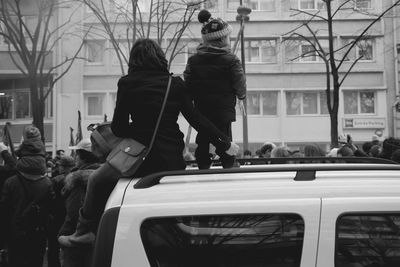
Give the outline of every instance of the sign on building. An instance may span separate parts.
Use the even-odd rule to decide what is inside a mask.
[[[386,119],[384,118],[343,118],[343,128],[350,129],[348,128],[359,129],[384,129],[386,126]]]

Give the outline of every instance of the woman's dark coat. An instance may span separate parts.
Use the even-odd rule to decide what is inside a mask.
[[[185,169],[185,163],[183,158],[184,140],[183,142],[184,135],[180,130],[177,121],[180,112],[197,131],[203,132],[211,136],[214,145],[224,150],[228,149],[230,145],[229,138],[222,133],[193,107],[190,97],[187,95],[185,85],[182,79],[178,77],[173,77],[167,104],[166,105],[154,145],[148,157],[136,174],[138,176],[158,171]],[[120,137],[130,137],[139,141],[148,146],[150,142],[161,107],[166,90],[169,76],[168,71],[144,70],[141,71],[137,70],[132,72],[128,75],[121,78],[118,83],[117,101],[112,124],[112,130],[114,134]]]

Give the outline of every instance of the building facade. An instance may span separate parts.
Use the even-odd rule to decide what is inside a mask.
[[[324,62],[312,51],[313,35],[303,27],[291,34],[297,27],[310,18],[309,14],[326,14],[322,0],[251,0],[246,4],[253,9],[244,31],[244,43],[247,83],[247,121],[249,148],[254,152],[263,142],[270,141],[296,148],[306,143],[317,143],[325,145],[330,144],[330,119],[326,103],[326,70]],[[393,12],[389,12],[383,19],[379,19],[368,31],[367,38],[363,38],[347,55],[339,75],[344,78],[347,70],[352,70],[341,86],[339,112],[339,134],[351,134],[356,142],[370,141],[373,134],[383,137],[397,136],[400,129],[397,112],[394,108],[399,87],[397,53],[398,36],[397,29],[400,23]],[[84,30],[93,25],[100,26],[89,9],[82,7],[74,16],[77,31],[86,41],[80,55],[87,60],[77,61],[55,89],[52,105],[53,111],[49,113],[48,130],[53,149],[67,148],[69,141],[70,127],[77,129],[77,111],[81,110],[83,134],[87,137],[90,133],[85,130],[87,125],[103,121],[105,116],[111,120],[116,98],[117,83],[121,70],[111,43],[106,35],[101,33],[85,35]],[[333,41],[336,49],[335,58],[342,59],[345,49],[375,18],[394,2],[390,0],[355,0],[348,3],[348,8],[335,16]],[[182,75],[187,59],[201,40],[200,31],[201,26],[195,17],[178,46],[183,52],[174,59],[171,70],[175,75]],[[240,26],[236,19],[239,0],[210,0],[206,4],[213,16],[220,17],[229,22],[233,28],[231,39],[234,44]],[[12,91],[16,98],[13,104],[12,121],[16,124],[29,123],[29,115],[22,119],[18,115],[22,106],[18,97],[22,91],[18,82],[12,82],[0,80],[0,93]],[[323,19],[316,17],[308,25],[317,34],[320,45],[326,50],[329,40],[327,24]],[[65,39],[58,48],[58,58],[71,53],[79,44],[79,40]],[[243,143],[243,116],[238,112],[236,121],[233,125],[234,142]],[[13,77],[19,73],[10,73],[11,68],[0,59],[0,77]],[[145,15],[150,1],[139,0],[139,6]],[[179,121],[183,133],[188,134],[188,125],[182,117]],[[338,8],[345,0],[332,1],[333,9]],[[0,114],[0,126],[10,118]],[[61,10],[60,19],[68,15],[68,10]],[[110,0],[110,8],[121,0]],[[125,26],[118,24],[116,31],[123,31]],[[194,143],[195,131],[191,132],[190,142]],[[312,42],[304,41],[301,36]]]

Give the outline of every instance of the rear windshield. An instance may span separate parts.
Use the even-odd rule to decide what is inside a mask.
[[[400,267],[400,214],[384,213],[368,214],[352,213],[341,216],[337,221],[336,242],[335,265],[337,267]]]
[[[256,267],[261,266],[288,267],[300,266],[304,234],[304,222],[300,216],[295,214],[263,214],[247,215],[228,215],[194,216],[159,218],[146,219],[141,226],[141,237],[150,265],[168,267],[176,266],[189,267],[199,266],[204,267],[233,267],[237,266]]]

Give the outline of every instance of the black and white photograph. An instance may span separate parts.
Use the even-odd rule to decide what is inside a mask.
[[[400,0],[0,0],[0,267],[400,267]]]

